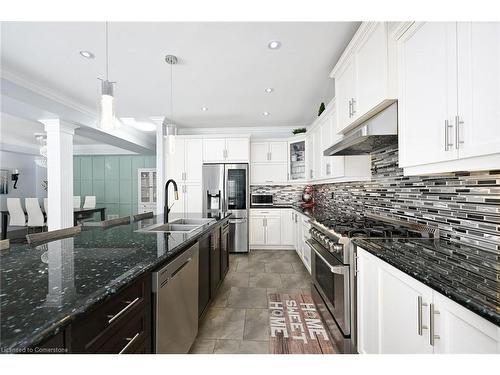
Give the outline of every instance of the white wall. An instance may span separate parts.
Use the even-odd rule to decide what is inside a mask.
[[[0,210],[6,210],[6,197],[18,197],[22,198],[31,197],[35,197],[42,198],[47,196],[47,192],[42,188],[41,184],[42,180],[46,179],[46,169],[39,167],[35,164],[35,155],[26,154],[0,150],[0,169],[6,169],[10,171],[11,174],[14,169],[19,169],[19,180],[17,184],[17,189],[13,189],[13,181],[9,181],[8,195],[0,195]]]

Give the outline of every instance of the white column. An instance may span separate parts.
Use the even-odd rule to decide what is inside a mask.
[[[158,215],[163,213],[164,203],[164,186],[166,182],[165,179],[165,167],[166,163],[164,159],[164,146],[163,127],[162,122],[160,119],[157,124],[156,139],[156,165],[157,187],[157,213]]]
[[[47,134],[47,169],[48,191],[48,211],[47,215],[48,223],[48,230],[53,230],[65,228],[73,226],[73,139],[74,131],[78,126],[63,121],[58,119],[51,119],[49,120],[40,120],[45,126],[45,130]]]

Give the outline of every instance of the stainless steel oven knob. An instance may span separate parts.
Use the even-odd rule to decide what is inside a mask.
[[[333,250],[338,253],[342,252],[343,250],[343,245],[337,243],[333,245]]]

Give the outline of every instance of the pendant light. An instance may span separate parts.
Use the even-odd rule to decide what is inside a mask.
[[[109,81],[109,63],[108,32],[108,21],[105,24],[105,58],[106,62],[105,71],[105,79],[98,78],[101,82],[101,90],[100,113],[100,120],[99,127],[102,129],[107,131],[116,129],[118,123],[115,115],[114,90],[113,86],[116,82]]]
[[[177,129],[176,125],[172,122],[173,116],[173,65],[177,64],[177,57],[173,55],[166,55],[165,60],[170,66],[170,117],[165,117],[162,124],[163,128],[163,134],[166,139],[166,145],[168,154],[173,155],[175,152],[175,137],[177,134]]]

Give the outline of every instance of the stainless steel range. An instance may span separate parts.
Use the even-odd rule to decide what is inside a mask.
[[[312,226],[310,231],[311,237],[307,242],[312,251],[312,257],[313,298],[323,318],[329,327],[331,335],[340,350],[345,353],[355,353],[357,344],[356,327],[356,261],[355,248],[351,240],[355,238],[440,238],[438,229],[418,224],[396,220],[377,215],[358,216],[348,215],[341,213],[331,213],[332,219],[312,221]]]

